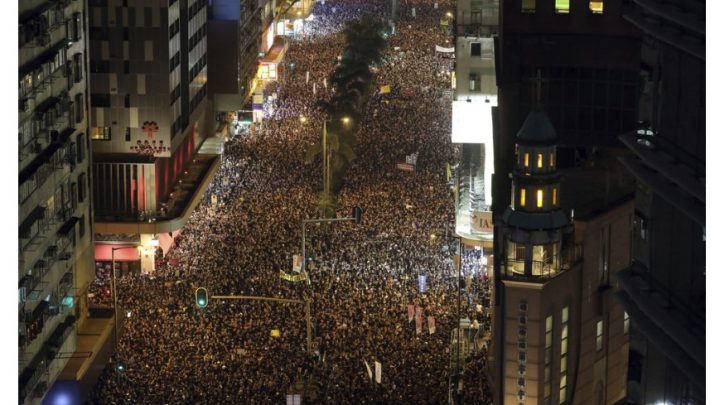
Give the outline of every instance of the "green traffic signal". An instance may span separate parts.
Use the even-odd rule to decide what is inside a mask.
[[[199,308],[204,308],[208,305],[209,299],[209,295],[207,289],[203,287],[198,287],[195,292],[196,304]]]

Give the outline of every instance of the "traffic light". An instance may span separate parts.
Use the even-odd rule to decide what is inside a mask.
[[[196,304],[199,308],[204,308],[208,305],[209,301],[209,295],[206,288],[202,287],[198,287],[195,292]]]
[[[362,209],[358,207],[354,207],[352,212],[355,224],[359,224],[361,219]]]

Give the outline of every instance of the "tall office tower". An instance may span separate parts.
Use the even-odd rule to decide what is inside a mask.
[[[597,166],[559,172],[557,165],[557,134],[547,115],[538,108],[529,113],[516,137],[514,168],[512,175],[512,203],[496,222],[495,255],[496,303],[492,357],[494,404],[613,404],[624,398],[628,351],[626,321],[620,304],[611,299],[613,274],[629,264],[632,214],[632,183],[624,177],[613,178],[612,184],[604,175],[606,167],[617,166],[613,156],[600,153],[595,160]]]
[[[76,324],[82,324],[86,315],[85,291],[94,275],[91,225],[92,215],[88,187],[90,158],[87,132],[86,51],[84,28],[84,3],[80,1],[20,0],[19,5],[19,219],[19,307],[19,403],[39,403],[56,380],[76,346]]]
[[[209,85],[209,93],[213,100],[216,118],[221,122],[217,134],[224,136],[229,135],[223,117],[229,115],[243,122],[261,122],[263,115],[263,91],[266,83],[280,79],[284,64],[283,59],[289,43],[286,37],[295,34],[312,6],[311,0],[294,1],[288,0],[217,0],[212,3],[209,37],[209,54],[211,61],[212,80]],[[291,11],[295,13],[292,19],[285,18]],[[227,41],[232,37],[237,41]]]
[[[158,256],[172,244],[173,233],[181,228],[200,199],[206,186],[220,163],[217,156],[196,153],[205,136],[213,131],[206,94],[207,71],[206,38],[207,0],[91,0],[89,4],[90,68],[90,135],[93,145],[93,192],[96,226],[96,264],[102,271],[114,257],[122,262],[122,272],[152,272]],[[114,248],[140,246],[140,253],[131,249],[116,253]]]
[[[639,106],[641,126],[620,134],[620,139],[632,153],[634,157],[623,159],[623,164],[637,177],[635,224],[633,239],[633,263],[618,274],[618,281],[624,292],[619,297],[629,316],[631,328],[630,368],[628,375],[628,400],[641,404],[705,404],[706,378],[706,299],[705,188],[706,164],[705,1],[635,1],[626,11],[625,18],[644,32],[641,61],[644,86]]]
[[[533,106],[537,77],[542,81],[541,101],[558,134],[558,167],[572,167],[590,155],[593,147],[620,146],[616,134],[634,128],[637,121],[637,102],[640,92],[639,63],[639,31],[623,19],[620,1],[592,0],[504,0],[500,4],[501,16],[496,65],[500,111],[499,127],[502,135],[496,138],[495,147],[496,174],[511,172],[512,138]],[[500,175],[494,181],[493,201],[497,202],[497,211],[501,212],[509,203],[509,186],[507,177]]]

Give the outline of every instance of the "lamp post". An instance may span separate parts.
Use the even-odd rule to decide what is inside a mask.
[[[117,296],[115,258],[115,252],[119,250],[133,249],[138,250],[139,246],[135,246],[129,247],[125,247],[111,248],[112,272],[112,286],[113,290],[114,312],[115,323],[114,338],[114,350],[117,355],[119,340],[119,319],[118,300]]]

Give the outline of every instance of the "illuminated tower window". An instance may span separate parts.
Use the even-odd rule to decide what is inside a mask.
[[[553,168],[555,167],[555,157],[554,153],[551,152],[550,155],[550,167]]]
[[[523,207],[525,206],[526,194],[526,190],[525,188],[521,188],[520,193],[520,206]]]
[[[557,206],[557,188],[554,187],[553,189],[552,196],[552,202],[553,206]]]
[[[529,165],[529,153],[525,153],[524,156],[524,166],[526,169]]]
[[[602,14],[603,12],[603,2],[602,0],[596,1],[589,1],[589,7],[592,13],[595,14]]]
[[[539,153],[538,155],[537,162],[537,166],[538,168],[542,168],[543,166],[543,157],[542,153]]]
[[[543,206],[543,191],[544,190],[541,189],[537,190],[537,206],[538,208],[542,208]]]
[[[555,9],[556,13],[569,13],[570,11],[570,0],[555,0]]]
[[[534,13],[535,11],[535,0],[522,0],[522,6],[521,11],[527,13]]]

